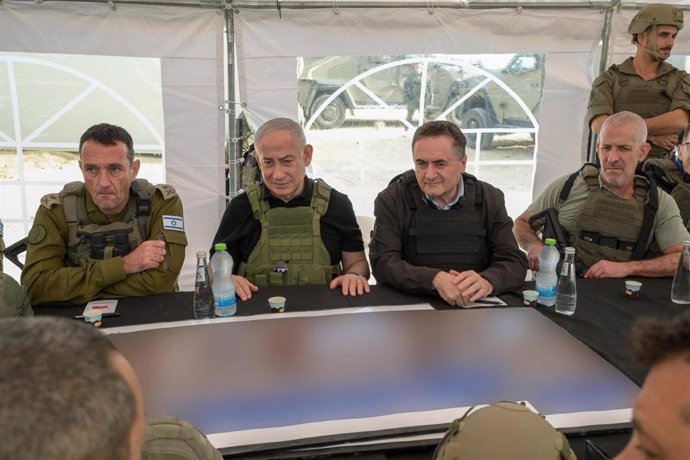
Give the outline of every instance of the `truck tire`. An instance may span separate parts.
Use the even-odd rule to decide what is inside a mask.
[[[339,128],[344,124],[346,113],[346,108],[344,103],[341,98],[338,97],[333,100],[324,108],[316,119],[314,123],[319,129],[332,129]],[[328,94],[322,94],[316,98],[312,106],[312,115],[322,105],[330,95]]]
[[[489,128],[491,127],[490,116],[486,109],[482,108],[473,108],[464,113],[462,117],[461,128],[468,129],[476,129]],[[492,145],[494,133],[481,133],[481,149],[489,149]],[[473,133],[464,133],[467,139],[469,147],[476,148],[476,142],[477,134]]]

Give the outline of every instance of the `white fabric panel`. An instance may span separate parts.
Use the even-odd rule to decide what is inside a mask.
[[[255,126],[275,116],[294,116],[296,109],[295,95],[289,94],[296,85],[295,56],[324,56],[432,53],[447,54],[473,54],[531,52],[547,53],[544,100],[539,116],[541,129],[534,194],[538,193],[554,178],[575,169],[585,157],[584,120],[591,81],[591,57],[601,37],[604,16],[600,10],[523,10],[519,14],[515,8],[484,10],[436,10],[391,8],[387,9],[307,10],[283,10],[281,19],[276,10],[243,10],[235,16],[241,97],[248,105],[251,120]]]
[[[223,41],[224,16],[218,10],[146,5],[118,5],[114,12],[107,4],[59,2],[35,3],[5,1],[0,10],[0,50],[14,52],[108,55],[161,58],[166,155],[166,181],[177,189],[185,204],[186,226],[189,244],[180,284],[184,290],[192,289],[194,281],[195,250],[208,249],[224,206],[224,161],[223,144],[224,128],[223,113],[217,109],[223,104]]]

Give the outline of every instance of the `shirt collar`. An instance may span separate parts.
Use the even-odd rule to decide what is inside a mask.
[[[425,200],[431,205],[437,209],[445,211],[445,210],[449,210],[453,208],[459,201],[464,195],[464,181],[461,175],[458,185],[458,192],[455,199],[453,201],[442,207],[433,200],[429,195],[425,194],[424,195]]]
[[[313,181],[306,176],[305,176],[304,180],[305,184],[302,193],[288,201],[287,203],[280,199],[273,196],[268,188],[265,183],[261,182],[262,190],[262,199],[266,199],[270,201],[274,201],[285,204],[290,203],[297,201],[306,199],[311,200],[313,189]]]

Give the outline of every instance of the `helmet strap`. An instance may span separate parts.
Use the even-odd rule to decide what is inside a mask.
[[[667,59],[659,53],[658,46],[657,25],[653,23],[652,28],[647,37],[651,37],[650,40],[652,40],[653,45],[653,49],[643,46],[639,42],[639,38],[635,41],[635,45],[651,56],[657,61],[663,62]],[[645,34],[648,32],[641,32]]]

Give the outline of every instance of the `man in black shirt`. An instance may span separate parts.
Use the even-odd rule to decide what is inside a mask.
[[[369,271],[360,230],[350,201],[347,196],[331,188],[321,180],[306,178],[306,168],[311,162],[313,147],[306,142],[302,128],[293,121],[282,117],[268,121],[260,127],[255,136],[256,156],[262,178],[262,183],[253,184],[229,203],[212,243],[225,243],[235,262],[234,275],[237,295],[244,301],[262,286],[328,284],[333,289],[340,287],[344,295],[361,295],[369,291],[368,281]]]

